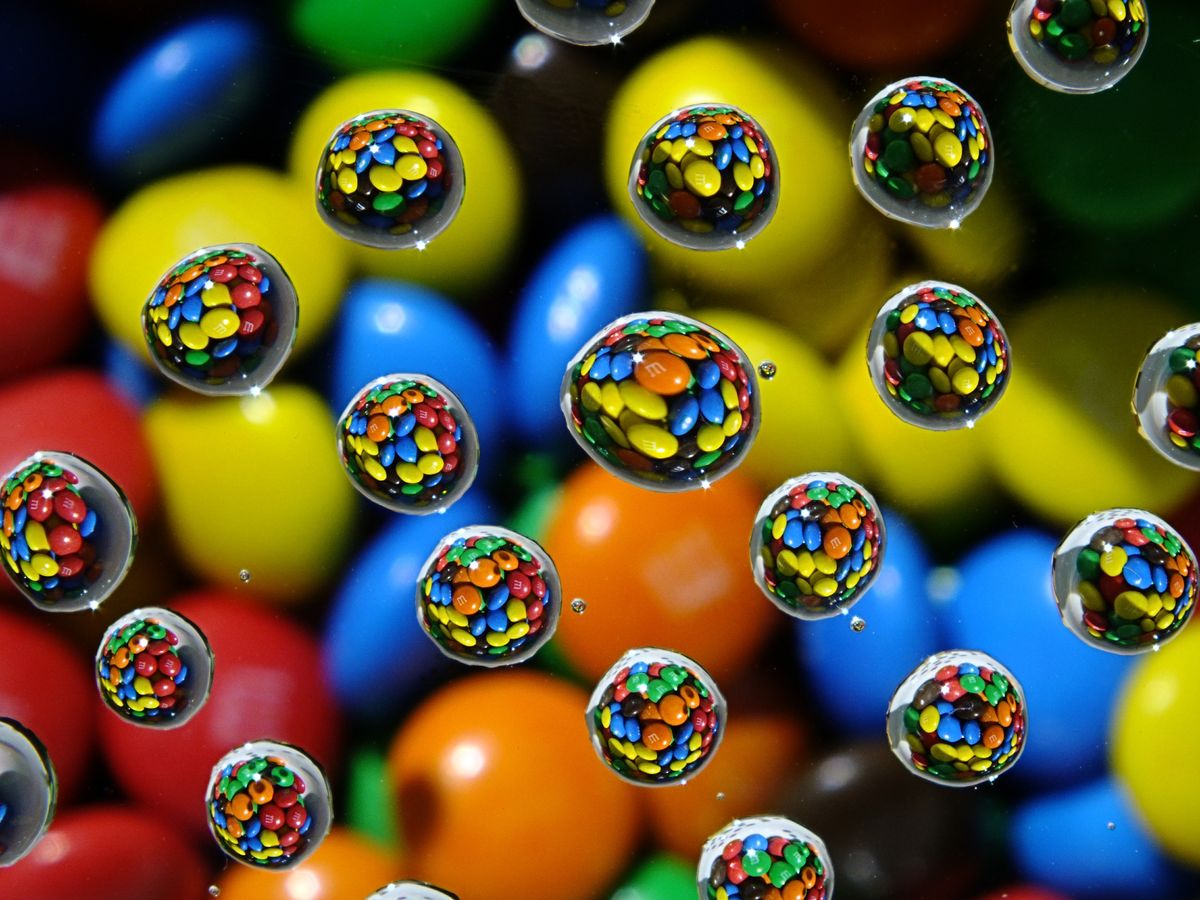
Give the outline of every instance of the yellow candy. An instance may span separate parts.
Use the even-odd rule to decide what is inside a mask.
[[[1099,612],[1103,612],[1106,608],[1106,604],[1098,588],[1091,581],[1082,581],[1079,585],[1078,589],[1081,596],[1083,606],[1087,609]]]
[[[212,309],[201,318],[200,327],[204,334],[213,339],[224,339],[237,333],[240,327],[240,320],[232,308],[222,308],[220,309]]]
[[[474,647],[477,643],[476,639],[470,632],[460,628],[453,628],[450,632],[451,637],[460,644],[466,647]]]
[[[977,357],[975,349],[969,344],[959,335],[954,335],[950,340],[951,345],[956,356],[960,359],[969,364],[973,364]]]
[[[915,125],[915,116],[911,107],[900,107],[894,111],[888,120],[888,128],[894,132],[901,133],[909,131]]]
[[[220,305],[228,306],[232,304],[230,293],[226,284],[215,282],[201,291],[201,298],[203,306],[209,307],[222,306]],[[159,308],[165,311],[164,306]]]
[[[428,453],[419,457],[416,465],[420,472],[428,476],[435,475],[443,470],[444,466],[444,460],[440,455],[433,453]]]
[[[463,628],[469,627],[469,620],[465,615],[452,607],[445,607],[447,620],[451,625]]]
[[[1119,593],[1114,600],[1114,612],[1123,619],[1135,620],[1146,614],[1149,605],[1145,596],[1139,591],[1130,590]]]
[[[408,462],[401,462],[396,465],[396,472],[401,481],[407,484],[419,484],[423,479],[423,475],[416,465]]]
[[[601,404],[605,412],[613,419],[618,418],[625,409],[625,404],[618,384],[608,380],[601,388]]]
[[[927,365],[933,357],[933,344],[932,339],[926,332],[914,331],[908,335],[904,343],[903,350],[904,358],[914,365],[921,366]]]
[[[797,558],[793,551],[789,548],[785,548],[780,550],[775,560],[775,566],[779,573],[787,577],[797,574],[798,568]]]
[[[748,165],[739,161],[734,164],[733,171],[733,175],[735,183],[742,191],[748,191],[752,189],[754,184],[754,178]]]
[[[917,159],[924,164],[933,161],[933,147],[929,140],[925,135],[918,132],[913,132],[909,138],[910,145]]]
[[[724,442],[725,436],[721,426],[710,423],[705,423],[698,431],[696,436],[697,444],[702,452],[706,453],[714,451],[720,448]]]
[[[362,466],[365,472],[374,479],[381,482],[386,480],[387,476],[387,472],[377,459],[368,455],[362,461]]]
[[[46,550],[50,550],[49,542],[43,525],[35,520],[28,519],[24,529],[24,536],[29,549],[33,552]]]
[[[1127,562],[1128,558],[1124,549],[1120,547],[1113,547],[1101,554],[1099,564],[1101,571],[1110,576],[1114,577],[1120,574]]]
[[[1169,612],[1163,612],[1154,622],[1155,627],[1162,632],[1167,629],[1175,622],[1175,616]]]
[[[787,524],[787,520],[786,515],[782,514],[776,517],[772,524],[772,538],[775,540],[779,540],[782,536]]]
[[[954,120],[943,110],[939,109],[933,111],[934,121],[943,128],[951,132],[956,131],[956,126]]]
[[[936,743],[930,750],[930,754],[936,760],[942,762],[949,762],[957,760],[957,754],[954,747],[948,744],[942,743]]]
[[[630,445],[624,433],[616,422],[606,415],[600,415],[600,421],[602,426],[610,438],[621,447],[626,449],[630,449]]]
[[[654,775],[661,772],[661,766],[656,763],[648,762],[642,762],[637,765],[639,770],[647,774]]]
[[[669,157],[673,146],[671,141],[667,140],[663,140],[656,144],[651,154],[651,160],[652,164],[659,165],[663,164]]]
[[[740,410],[736,409],[729,413],[722,424],[722,428],[726,436],[732,436],[738,433],[741,428],[743,420],[742,414]]]
[[[341,168],[337,173],[336,179],[339,190],[347,195],[355,192],[358,187],[358,176],[355,170],[349,167]]]
[[[684,179],[688,186],[693,192],[702,197],[710,197],[716,194],[721,184],[721,174],[713,163],[702,159],[696,159],[687,165],[683,170]]]
[[[589,412],[595,412],[601,407],[601,388],[599,384],[590,380],[584,385],[580,395],[580,401],[585,410]]]
[[[159,341],[163,346],[168,347],[172,346],[173,340],[173,336],[169,327],[165,322],[161,322],[157,325],[156,334]]]
[[[711,142],[705,139],[697,137],[687,138],[687,145],[691,152],[700,157],[711,157],[714,151]]]
[[[384,192],[394,192],[400,189],[403,180],[401,174],[394,166],[372,165],[368,170],[368,176],[371,183],[377,190]]]
[[[209,338],[204,332],[198,324],[190,322],[183,322],[179,329],[179,337],[182,343],[189,348],[195,350],[202,350],[206,348],[209,342]]]
[[[968,366],[964,366],[953,374],[952,381],[954,391],[960,395],[965,396],[969,395],[975,391],[979,385],[979,374],[973,369]]]
[[[527,611],[525,603],[522,600],[515,599],[510,600],[506,608],[506,614],[510,622],[516,622],[527,618]]]
[[[405,154],[399,158],[395,164],[395,170],[405,181],[416,181],[424,178],[428,170],[428,166],[424,158],[418,154]]]
[[[657,758],[657,754],[654,751],[647,747],[639,744],[635,748],[638,758],[644,760],[653,760]]]
[[[921,710],[919,716],[919,725],[922,731],[926,733],[932,733],[937,730],[940,720],[940,714],[934,705],[928,705]]]
[[[419,425],[413,431],[412,436],[419,450],[424,453],[430,453],[436,451],[438,447],[437,439],[432,430],[425,426]]]
[[[954,349],[949,338],[941,332],[937,332],[932,335],[932,352],[933,358],[937,365],[944,368],[949,365],[955,354]]]
[[[136,693],[142,696],[153,695],[153,688],[149,679],[143,676],[136,676],[133,681],[133,687]]]
[[[661,420],[666,418],[668,410],[666,401],[663,397],[648,390],[640,385],[636,380],[627,378],[620,383],[619,390],[620,398],[627,407],[642,418],[649,420]],[[613,383],[607,382],[606,387]]]
[[[749,165],[752,176],[756,179],[762,179],[765,175],[765,163],[761,156],[756,153],[751,156]]]
[[[1110,16],[1117,22],[1123,22],[1126,17],[1126,8],[1122,0],[1108,0],[1107,7]]]
[[[488,631],[486,634],[486,642],[489,646],[498,648],[506,646],[509,642],[509,638],[505,633]]]
[[[29,563],[34,572],[39,576],[43,578],[51,578],[58,574],[60,567],[57,561],[49,555],[42,553],[32,554]]]
[[[928,132],[933,126],[935,122],[934,113],[927,108],[922,107],[915,110],[913,115],[915,127],[921,132]]]
[[[837,567],[837,562],[822,550],[813,551],[813,559],[816,570],[823,574],[830,575],[835,574]]]
[[[935,157],[939,163],[948,168],[953,168],[961,161],[963,153],[962,144],[953,133],[946,131],[938,135],[933,144]]]
[[[1180,374],[1173,374],[1166,382],[1166,389],[1167,397],[1174,406],[1193,407],[1197,401],[1197,391],[1190,379]]]
[[[528,622],[518,622],[509,627],[505,633],[509,640],[516,640],[527,635],[530,629]]]
[[[737,391],[732,382],[723,378],[719,384],[719,390],[724,404],[726,408],[732,410],[738,406],[738,398]]]
[[[665,172],[669,185],[675,190],[679,190],[683,189],[684,184],[682,172],[677,164],[673,161],[666,163]]]
[[[649,457],[656,459],[665,459],[675,455],[678,449],[678,439],[665,429],[654,425],[646,424],[640,424],[626,430],[627,437],[634,449]]]
[[[812,553],[805,550],[796,555],[796,572],[803,578],[807,579],[813,574],[816,569],[816,565]]]
[[[813,586],[814,593],[822,597],[829,597],[838,591],[838,585],[837,581],[831,578],[822,578],[816,582]]]

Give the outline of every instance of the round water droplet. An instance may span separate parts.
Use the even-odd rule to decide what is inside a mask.
[[[479,441],[472,420],[459,398],[443,384],[424,374],[390,374],[377,379],[365,386],[347,405],[337,424],[337,445],[344,469],[357,491],[392,511],[416,514],[430,514],[447,508],[470,488],[478,470]]]
[[[719,802],[720,801],[725,799],[725,793],[723,792],[719,792],[716,794],[716,798]]]
[[[1107,823],[1107,829],[1111,831],[1116,829],[1116,825],[1115,823],[1111,821]]]
[[[456,530],[442,539],[421,568],[416,585],[416,610],[419,623],[446,656],[471,665],[498,666],[515,664],[529,659],[555,634],[561,609],[561,587],[557,571],[547,552],[533,540],[499,526],[475,525]]]
[[[932,782],[955,787],[973,786],[992,779],[1011,768],[1023,752],[1027,735],[1028,719],[1023,688],[1003,665],[984,653],[970,650],[950,650],[931,655],[906,677],[893,694],[888,710],[887,725],[888,738],[894,754],[909,771]]]
[[[206,638],[196,625],[177,613],[161,608],[136,609],[122,617],[109,628],[96,653],[95,670],[99,692],[105,705],[116,714],[136,724],[164,729],[182,726],[204,705],[210,693],[213,674],[213,655]]]
[[[214,884],[209,886],[208,891],[209,895],[215,897],[220,896],[221,890],[219,886]]]
[[[458,896],[428,883],[415,881],[400,881],[388,885],[371,894],[366,900],[459,900]]]
[[[891,218],[925,228],[955,228],[980,204],[991,183],[994,166],[992,135],[980,105],[960,87],[946,80],[921,76],[897,81],[878,93],[864,108],[854,123],[850,143],[853,178],[860,192],[875,208]]]
[[[775,363],[770,361],[764,361],[759,364],[758,370],[760,377],[766,380],[771,380],[777,375],[777,367]]]
[[[779,608],[796,618],[816,620],[846,612],[868,591],[882,564],[886,546],[886,529],[876,501],[862,485],[837,473],[813,472],[786,481],[768,496],[758,510],[750,537],[751,565],[758,588]]]
[[[569,364],[563,378],[561,404],[568,428],[578,443],[602,468],[629,482],[655,490],[676,491],[706,487],[738,466],[753,444],[762,415],[755,369],[743,352],[726,336],[696,320],[668,312],[645,312],[622,317],[593,336]]]
[[[579,615],[586,611],[587,605],[586,601],[581,598],[576,598],[571,601],[571,610]]]
[[[620,777],[636,784],[654,786],[681,784],[701,770],[716,752],[725,731],[726,704],[714,681],[697,662],[679,653],[652,647],[627,651],[599,681],[589,700],[586,717],[592,743],[601,760]]]
[[[853,632],[859,633],[863,632],[867,626],[866,620],[857,616],[853,616],[850,621],[850,625]]]
[[[1014,0],[1008,20],[1009,45],[1023,70],[1038,83],[1057,91],[1075,94],[1091,94],[1109,89],[1129,73],[1144,51],[1148,35],[1146,0],[1110,0],[1106,2],[1089,2],[1085,0]]]
[[[138,536],[132,507],[117,485],[91,463],[68,452],[46,451],[33,454],[11,472],[0,486],[0,508],[2,515],[0,558],[5,573],[32,603],[45,611],[70,612],[97,608],[123,580],[132,562]]]
[[[12,719],[0,718],[0,867],[12,865],[29,853],[49,827],[54,814],[57,796],[57,781],[50,758],[45,748],[34,734]]]
[[[832,862],[823,841],[814,832],[791,820],[774,815],[733,820],[705,842],[697,865],[696,874],[700,897],[709,898],[726,894],[725,888],[736,888],[740,897],[762,897],[778,895],[785,897],[829,897],[833,896],[834,874]]]
[[[1114,509],[1093,514],[1077,524],[1060,543],[1052,561],[1054,594],[1064,623],[1078,638],[1093,646],[1116,653],[1131,654],[1153,650],[1177,636],[1193,613],[1197,593],[1196,556],[1185,540],[1164,520],[1142,509]]]
[[[620,39],[640,26],[650,14],[655,0],[516,0],[517,7],[524,18],[537,29],[550,36],[576,45],[591,46],[620,43]]]
[[[633,158],[628,186],[631,201],[642,220],[659,235],[685,248],[699,250],[741,249],[770,222],[778,202],[779,170],[772,146],[762,126],[739,108],[723,105],[703,104],[676,110],[653,124],[642,139]]]
[[[882,306],[871,329],[867,349],[867,362],[872,382],[887,407],[902,420],[932,430],[952,430],[970,426],[1001,399],[1011,378],[1011,352],[1007,335],[995,314],[980,300],[960,286],[928,280],[902,289]]]
[[[461,154],[448,132],[430,118],[405,109],[374,110],[348,120],[338,127],[323,150],[316,176],[315,195],[319,216],[339,235],[367,246],[384,249],[422,249],[451,224],[461,205],[465,188],[465,175]]]
[[[1140,366],[1134,387],[1133,408],[1138,418],[1140,432],[1157,452],[1178,465],[1194,470],[1200,470],[1200,390],[1197,385],[1200,369],[1200,322],[1173,330],[1153,345]]]
[[[209,829],[222,851],[235,860],[251,866],[279,870],[294,867],[314,852],[328,832],[332,817],[329,783],[321,766],[301,749],[282,742],[261,740],[248,743],[227,753],[213,769],[206,794],[206,806]]]
[[[251,579],[252,576],[250,570],[246,569],[241,569],[239,572],[239,576],[240,580],[244,583],[248,583]]]
[[[287,360],[296,339],[298,315],[297,297],[292,282],[278,261],[263,249],[253,244],[226,244],[198,249],[166,271],[142,308],[142,332],[155,365],[170,380],[205,395],[233,395],[255,393],[272,381]]]

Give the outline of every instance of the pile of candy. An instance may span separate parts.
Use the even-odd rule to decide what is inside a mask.
[[[691,318],[653,311],[620,318],[596,335],[572,361],[564,377],[562,404],[569,428],[581,447],[605,469],[634,483],[662,490],[678,490],[707,485],[735,468],[752,445],[760,420],[760,404],[754,369],[743,352],[726,337]]]
[[[1140,430],[1153,447],[1168,459],[1187,468],[1200,469],[1200,361],[1196,358],[1200,350],[1200,325],[1192,324],[1171,331],[1153,346],[1140,367],[1135,387],[1133,406],[1139,418]]]
[[[760,589],[785,611],[802,618],[822,618],[848,609],[866,592],[881,567],[885,541],[884,523],[872,496],[861,486],[837,474],[815,473],[790,480],[770,495],[760,509],[751,543],[752,564]]]
[[[778,820],[785,827],[756,831],[723,841],[720,834],[711,841],[720,844],[719,853],[712,861],[701,883],[704,896],[711,900],[823,900],[832,893],[832,878],[828,875],[824,846],[817,847],[815,835],[796,833],[807,831],[785,820]],[[769,826],[777,820],[762,819],[752,823],[756,826]]]
[[[1101,66],[1109,66],[1134,54],[1145,37],[1146,13],[1142,0],[1036,0],[1028,16],[1027,25],[1031,37],[1061,60],[1071,63],[1087,59]]]
[[[554,634],[561,605],[558,575],[547,553],[536,543],[503,528],[479,526],[461,529],[447,536],[423,568],[417,589],[418,618],[426,632],[448,656],[461,661],[486,665],[517,663],[529,658]]]
[[[703,106],[686,107],[658,122],[646,135],[635,158],[630,184],[634,204],[642,218],[660,234],[684,246],[699,249],[723,249],[742,245],[767,224],[774,212],[778,172],[770,144],[760,126],[745,113],[731,106]]]
[[[46,749],[35,735],[14,719],[0,717],[0,867],[11,866],[31,851],[49,827],[55,811],[58,791],[57,778]]]

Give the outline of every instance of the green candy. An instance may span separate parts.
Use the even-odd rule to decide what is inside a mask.
[[[772,885],[781,889],[793,878],[798,874],[798,871],[784,860],[777,860],[769,869],[768,877]]]
[[[650,680],[646,673],[636,673],[629,676],[626,682],[627,689],[631,692],[640,692],[647,688]]]
[[[1091,4],[1086,0],[1064,0],[1060,9],[1060,13],[1063,24],[1070,28],[1080,28],[1092,22],[1092,13]]]
[[[959,681],[962,688],[971,693],[978,693],[984,690],[986,683],[979,675],[973,674],[968,674],[960,677]]]
[[[673,688],[677,688],[685,682],[688,676],[685,670],[678,666],[667,666],[661,672],[662,678],[670,684]]]
[[[761,876],[765,874],[769,871],[772,861],[770,854],[762,851],[746,850],[743,855],[741,860],[743,869],[748,875],[755,876]]]
[[[806,846],[798,843],[790,843],[784,847],[784,858],[788,864],[798,871],[803,868],[809,856],[809,851]]]
[[[722,455],[720,449],[698,456],[693,463],[693,469],[701,469],[717,461]]]
[[[897,140],[889,144],[884,151],[883,158],[888,169],[898,173],[908,172],[915,166],[915,156],[909,142],[905,140]]]
[[[1100,558],[1099,553],[1089,548],[1081,550],[1076,561],[1076,569],[1081,578],[1085,580],[1092,581],[1099,577],[1100,572],[1099,563]]]
[[[921,400],[927,399],[933,395],[933,386],[927,377],[923,374],[919,372],[914,372],[906,377],[903,383],[906,390],[910,397]]]
[[[653,702],[657,703],[662,697],[671,692],[671,688],[669,684],[660,678],[657,678],[650,681],[647,688],[647,697]]]
[[[633,872],[629,879],[611,895],[624,900],[696,900],[696,884],[694,878],[694,867],[673,856],[658,855],[649,859]],[[710,887],[710,895],[715,897],[715,890]]]

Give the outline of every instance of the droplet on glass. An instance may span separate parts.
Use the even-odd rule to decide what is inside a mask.
[[[48,829],[54,814],[57,796],[57,782],[50,758],[45,748],[34,734],[12,719],[0,718],[0,867],[12,865],[28,853]]]
[[[765,380],[771,380],[777,375],[777,367],[775,363],[771,361],[762,361],[758,368],[759,375]]]
[[[833,866],[823,841],[814,832],[791,820],[775,816],[759,816],[732,821],[705,842],[695,871],[701,900],[727,896],[763,898],[771,896],[824,898],[833,897],[834,877]]]
[[[458,896],[428,883],[410,880],[392,883],[380,889],[369,896],[366,900],[459,900]]]
[[[571,601],[571,607],[572,611],[578,614],[584,613],[587,607],[586,601],[581,598],[576,598]]]
[[[239,572],[239,577],[242,582],[246,583],[250,581],[252,576],[250,570],[246,569],[241,569]]]
[[[620,43],[620,39],[641,25],[651,12],[655,0],[550,0],[515,0],[522,16],[537,29],[554,38],[582,46],[595,46]]]
[[[1156,451],[1176,464],[1194,470],[1200,470],[1200,396],[1196,384],[1197,371],[1200,367],[1200,323],[1194,323],[1173,330],[1153,345],[1140,366],[1134,387],[1133,408],[1138,418],[1140,432]]]
[[[857,616],[853,616],[850,621],[851,630],[857,633],[863,632],[867,626],[866,620]]]

